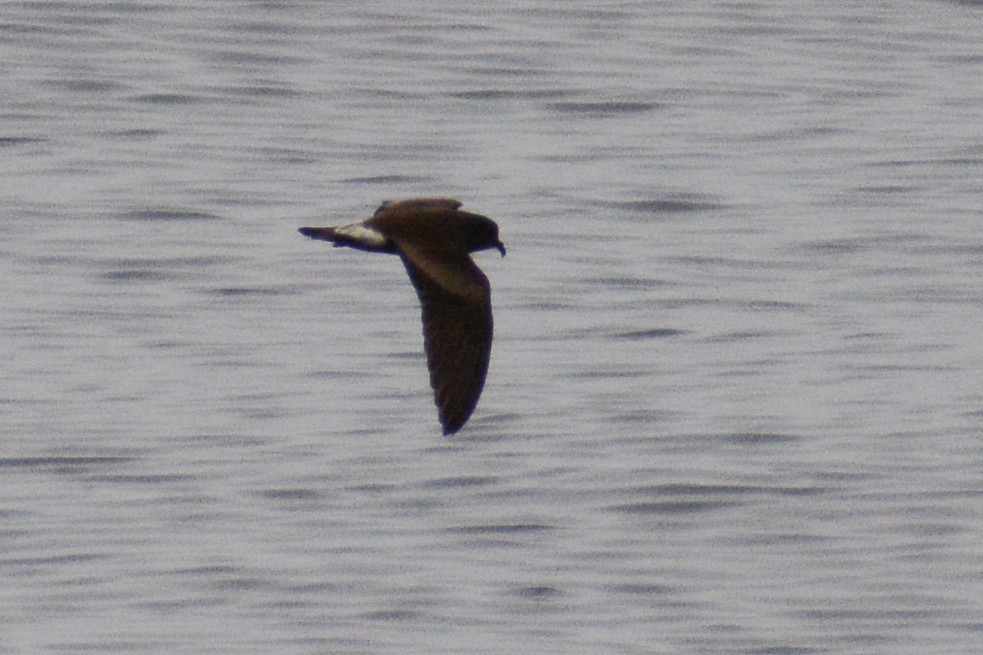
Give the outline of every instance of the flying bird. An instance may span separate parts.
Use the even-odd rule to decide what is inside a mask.
[[[488,217],[460,210],[461,202],[449,198],[417,198],[384,202],[368,220],[338,227],[301,227],[298,232],[308,237],[332,242],[335,246],[396,255],[400,257],[417,292],[421,306],[425,347],[435,403],[444,435],[450,435],[461,429],[473,412],[483,388],[489,363],[493,330],[490,285],[487,278],[470,257],[471,252],[495,248],[505,257],[506,249],[500,240],[497,224]]]

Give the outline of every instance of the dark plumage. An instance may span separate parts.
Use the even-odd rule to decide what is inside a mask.
[[[489,281],[470,257],[471,252],[495,248],[505,255],[505,248],[499,239],[497,224],[487,217],[459,210],[461,203],[450,198],[422,198],[385,202],[365,221],[339,227],[302,227],[299,231],[308,237],[332,242],[337,247],[345,246],[368,251],[399,255],[420,299],[430,380],[444,434],[456,433],[470,417],[478,401],[486,377],[492,343],[493,325]]]

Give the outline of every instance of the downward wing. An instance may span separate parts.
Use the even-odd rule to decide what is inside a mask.
[[[483,388],[489,363],[493,329],[489,282],[486,277],[465,252],[458,257],[434,256],[426,251],[401,242],[399,248],[401,258],[417,291],[422,309],[423,329],[431,384],[444,434],[455,433],[468,420],[477,403]]]

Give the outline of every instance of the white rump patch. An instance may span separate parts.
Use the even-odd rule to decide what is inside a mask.
[[[377,231],[367,227],[362,223],[355,223],[335,228],[335,232],[339,235],[346,237],[369,248],[383,248],[387,245],[387,240],[385,236]]]

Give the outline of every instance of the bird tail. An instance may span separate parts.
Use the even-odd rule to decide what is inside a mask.
[[[397,253],[394,245],[390,243],[386,237],[377,231],[360,223],[336,227],[303,227],[298,229],[300,233],[313,239],[329,241],[333,243],[335,247],[349,247],[372,252]]]
[[[301,227],[298,231],[305,236],[318,240],[323,240],[331,242],[338,246],[346,245],[341,237],[333,227]]]

